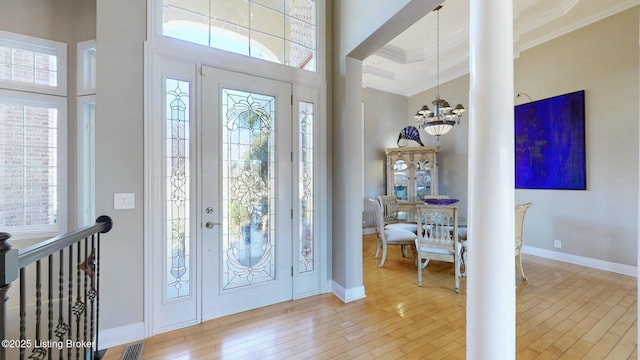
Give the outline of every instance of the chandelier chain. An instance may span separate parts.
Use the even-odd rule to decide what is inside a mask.
[[[440,8],[436,9],[437,25],[437,40],[436,38],[437,44],[437,94],[436,98],[440,100],[439,89],[440,80],[439,75],[440,71],[439,60],[440,38],[440,32],[439,13],[439,9]]]

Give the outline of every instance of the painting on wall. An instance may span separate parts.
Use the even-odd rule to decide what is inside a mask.
[[[515,181],[516,189],[586,190],[585,109],[584,90],[574,92],[515,106]]]

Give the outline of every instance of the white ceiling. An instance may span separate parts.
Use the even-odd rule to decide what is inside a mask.
[[[436,32],[436,13],[432,12],[427,15],[363,61],[363,86],[401,95],[409,96],[437,86]],[[520,52],[640,4],[640,0],[514,0],[514,57],[518,56]],[[440,13],[440,84],[468,73],[469,0],[449,0],[444,3]]]

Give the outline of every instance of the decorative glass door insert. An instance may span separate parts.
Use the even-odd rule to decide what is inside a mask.
[[[299,232],[299,265],[298,270],[300,274],[314,270],[314,182],[314,149],[313,136],[314,114],[314,104],[309,102],[302,101],[298,103],[299,111],[299,152],[300,160],[298,165],[299,171],[298,179],[300,192],[299,201],[300,217]]]
[[[224,117],[222,130],[223,146],[222,162],[223,174],[223,255],[223,289],[230,289],[275,279],[275,268],[273,254],[276,245],[272,240],[274,236],[270,220],[274,218],[275,170],[275,143],[274,139],[275,97],[237,90],[222,88],[222,113]]]

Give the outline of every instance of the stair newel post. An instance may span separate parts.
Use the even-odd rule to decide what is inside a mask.
[[[12,235],[0,231],[0,308],[0,325],[0,340],[4,340],[8,339],[8,325],[7,312],[8,292],[12,282],[18,278],[18,249],[12,249],[9,240]],[[7,359],[7,354],[5,346],[0,346],[0,359],[5,360]]]

